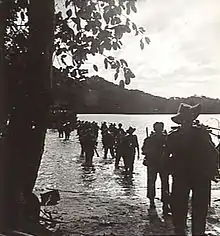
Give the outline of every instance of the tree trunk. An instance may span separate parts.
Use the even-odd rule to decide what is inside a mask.
[[[0,1],[0,134],[3,131],[6,119],[7,119],[7,96],[8,98],[7,89],[7,81],[5,67],[6,63],[5,62],[5,57],[4,36],[5,36],[7,20],[9,16],[10,8],[10,2],[4,1]],[[5,142],[4,143],[5,140],[0,137],[0,229],[3,229],[5,225],[5,218],[7,210],[6,203],[7,198],[7,194],[5,190],[6,188],[6,178],[7,168],[6,164],[7,156],[7,152]]]
[[[22,74],[21,84],[16,87],[15,101],[10,117],[10,121],[8,129],[8,134],[6,139],[7,145],[7,164],[6,168],[7,172],[5,181],[7,181],[7,201],[6,205],[8,214],[6,216],[8,227],[15,227],[23,216],[23,206],[26,205],[28,198],[32,192],[36,180],[39,167],[44,148],[44,143],[47,125],[46,119],[50,101],[49,97],[50,91],[50,87],[52,59],[52,49],[54,30],[54,0],[31,0],[28,7],[29,23],[29,28],[28,51],[26,55],[22,55],[18,58],[19,68],[22,68]],[[11,75],[10,79],[16,79],[16,71]]]

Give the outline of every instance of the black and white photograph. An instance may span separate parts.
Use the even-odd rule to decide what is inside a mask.
[[[205,236],[220,236],[220,57],[220,0],[0,0],[0,236],[146,236],[150,235]]]

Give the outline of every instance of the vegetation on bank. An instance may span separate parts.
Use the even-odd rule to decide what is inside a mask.
[[[81,81],[72,79],[68,77],[64,77],[60,72],[54,69],[53,78],[53,98],[56,105],[64,106],[68,106],[69,108],[77,113],[110,114],[155,114],[163,114],[176,113],[179,105],[182,102],[193,105],[200,103],[202,104],[202,113],[213,113],[217,114],[220,113],[220,99],[214,99],[203,96],[201,97],[197,96],[193,96],[185,98],[176,97],[166,98],[156,96],[137,90],[129,90],[109,82],[98,76],[94,76],[88,79]]]

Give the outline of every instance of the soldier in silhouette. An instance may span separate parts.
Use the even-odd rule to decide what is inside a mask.
[[[119,168],[119,163],[122,156],[122,143],[124,136],[125,138],[126,133],[122,127],[122,124],[120,123],[119,122],[117,132],[115,138],[115,146],[116,152],[115,167],[116,169]]]
[[[186,223],[188,208],[188,202],[190,190],[192,191],[192,235],[204,235],[209,202],[209,191],[210,181],[214,178],[217,173],[217,164],[218,152],[211,140],[210,134],[205,127],[194,122],[199,115],[201,110],[201,105],[192,106],[182,103],[179,107],[177,115],[171,118],[173,122],[179,125],[168,136],[166,149],[167,153],[166,157],[168,162],[172,162],[172,175],[173,179],[171,199],[173,222],[176,235],[186,235]]]
[[[101,133],[109,129],[108,128],[108,127],[105,121],[101,124],[101,128],[99,129],[101,129]]]
[[[64,134],[63,123],[61,120],[59,120],[57,125],[58,135],[59,133],[59,138],[63,138]]]
[[[135,128],[129,127],[129,129],[125,132],[127,133],[122,142],[122,155],[124,162],[126,174],[127,173],[133,174],[135,155],[137,149],[138,159],[140,158],[139,146],[137,136],[132,133],[134,133],[136,129]]]
[[[65,140],[69,140],[71,131],[71,124],[69,121],[67,122],[63,125],[63,129],[65,137]]]
[[[113,159],[115,157],[114,148],[114,135],[109,130],[105,130],[104,132],[103,130],[102,136],[102,140],[104,151],[104,159],[108,158],[107,157],[108,151],[110,151],[110,153]]]
[[[94,129],[94,123],[86,122],[85,123],[83,129],[83,134],[82,139],[83,145],[83,149],[85,153],[85,162],[81,165],[88,167],[92,167],[93,165],[93,161],[94,153],[96,148],[97,142],[97,134],[95,130]]]
[[[152,132],[150,136],[145,139],[144,142],[142,149],[142,153],[146,156],[147,160],[147,197],[149,198],[150,202],[150,208],[155,208],[155,203],[154,203],[156,188],[156,183],[157,175],[159,174],[161,182],[161,199],[163,203],[163,216],[167,215],[170,211],[169,202],[169,183],[168,179],[169,175],[167,170],[163,168],[162,163],[162,159],[164,154],[167,136],[166,130],[165,132],[164,129],[164,123],[162,122],[156,122],[153,126],[154,131]]]
[[[84,141],[83,143],[84,137],[85,125],[84,121],[78,121],[77,123],[76,130],[77,128],[77,133],[81,149],[80,156],[83,157],[84,157],[85,152],[84,149]]]

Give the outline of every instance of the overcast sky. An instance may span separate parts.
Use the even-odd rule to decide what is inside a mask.
[[[147,31],[147,35],[151,40],[150,45],[146,45],[144,51],[140,50],[138,38],[129,36],[125,37],[123,41],[125,45],[121,51],[113,54],[119,58],[124,58],[128,61],[131,68],[137,76],[127,88],[139,89],[152,94],[166,97],[179,96],[203,95],[216,98],[220,98],[220,6],[220,0],[138,0],[138,13],[131,17],[140,26],[144,26]],[[114,81],[112,73],[102,68],[100,75],[112,82]],[[92,59],[90,63],[96,62],[102,64],[103,59]]]

